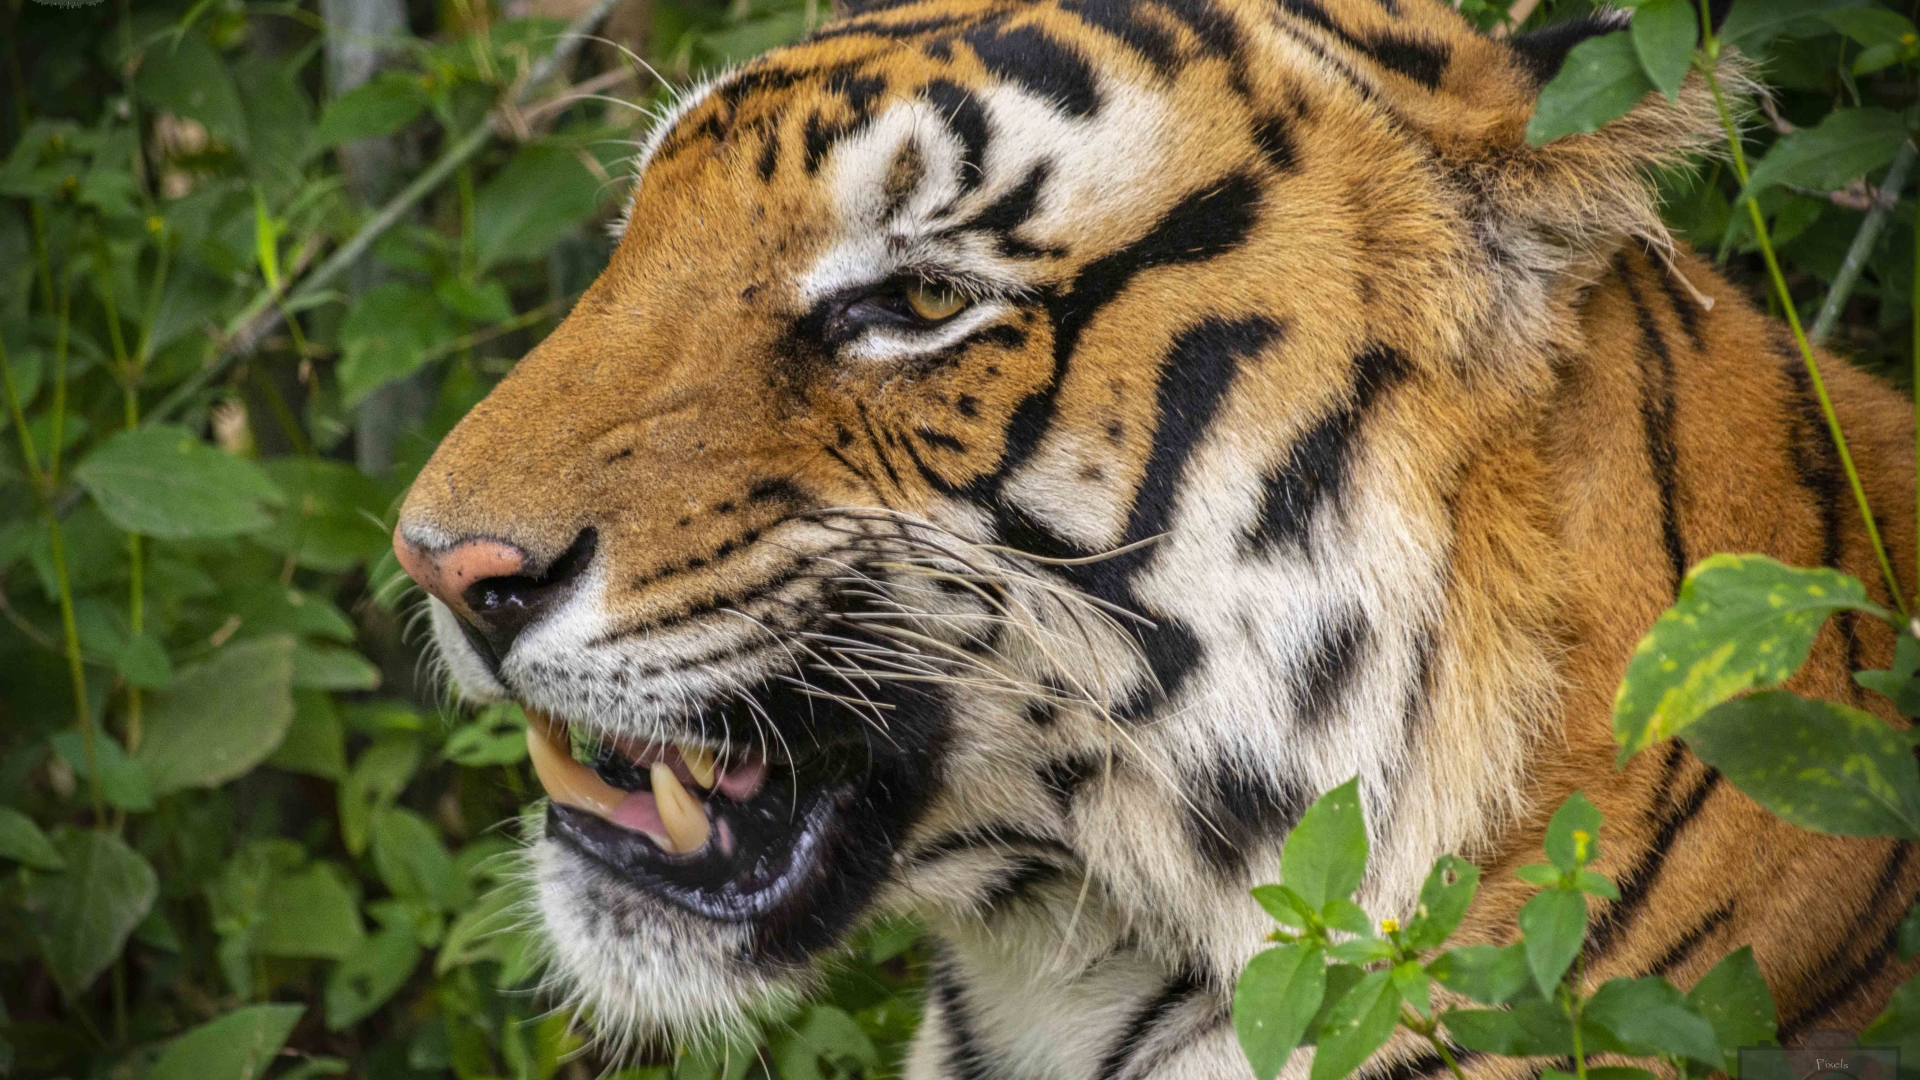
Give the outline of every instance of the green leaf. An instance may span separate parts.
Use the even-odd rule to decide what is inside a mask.
[[[1550,821],[1545,834],[1543,847],[1550,861],[1563,873],[1573,873],[1597,859],[1599,850],[1598,839],[1602,823],[1600,812],[1582,793],[1576,791],[1566,799]]]
[[[1897,639],[1894,660],[1891,670],[1877,670],[1859,671],[1854,674],[1855,683],[1889,698],[1903,714],[1910,716],[1920,715],[1920,679],[1914,678],[1920,671],[1920,642],[1910,633],[1903,632]]]
[[[253,1080],[264,1075],[306,1010],[300,1005],[264,1004],[245,1007],[192,1029],[168,1044],[146,1077],[150,1080]]]
[[[326,1023],[329,1030],[341,1031],[376,1011],[404,985],[421,959],[422,949],[411,930],[404,927],[387,927],[368,938],[334,967],[329,974],[325,991]]]
[[[292,686],[304,690],[362,691],[377,689],[382,681],[382,674],[379,668],[352,649],[330,646],[320,646],[297,642],[292,655]]]
[[[311,457],[288,457],[269,460],[263,467],[286,494],[287,502],[272,526],[252,539],[275,553],[293,556],[302,567],[329,572],[349,572],[391,553],[392,528],[383,517],[388,513],[392,493],[378,481],[348,464]],[[352,641],[351,624],[347,636],[338,640]],[[316,628],[307,632],[324,633]]]
[[[1689,1006],[1712,1025],[1721,1054],[1718,1058],[1703,1059],[1737,1076],[1738,1048],[1773,1043],[1776,1036],[1776,1010],[1770,991],[1759,969],[1751,947],[1747,946],[1727,955],[1696,983],[1686,996]]]
[[[1332,897],[1325,903],[1320,914],[1323,922],[1330,928],[1368,937],[1374,935],[1374,925],[1369,914],[1356,903],[1343,897]]]
[[[177,37],[168,36],[145,50],[135,80],[136,93],[149,104],[201,123],[219,140],[244,150],[247,145],[247,123],[238,88],[218,54],[201,34],[191,31]]]
[[[1690,0],[1648,0],[1634,8],[1630,30],[1631,39],[1642,68],[1651,83],[1671,100],[1677,100],[1678,92],[1691,66],[1700,31],[1699,18]]]
[[[593,215],[599,205],[600,181],[572,152],[557,146],[536,144],[526,146],[477,194],[473,230],[475,251],[481,270],[503,261],[544,256],[554,243],[579,228]]]
[[[337,709],[330,695],[316,691],[296,690],[293,695],[295,703],[294,717],[280,745],[266,761],[274,767],[340,781],[347,773],[344,732]]]
[[[1618,900],[1620,894],[1617,886],[1611,879],[1600,873],[1582,869],[1575,875],[1574,886],[1584,893],[1609,900]]]
[[[1763,46],[1797,22],[1809,20],[1839,9],[1863,6],[1865,0],[1737,0],[1729,12],[1718,34],[1723,43],[1736,46],[1750,55],[1757,56]]]
[[[1898,952],[1902,960],[1910,960],[1920,954],[1920,904],[1916,904],[1901,923],[1898,935]]]
[[[422,900],[441,911],[457,910],[468,900],[465,884],[455,870],[452,858],[431,822],[414,811],[398,807],[382,810],[374,819],[371,837],[373,860],[382,879],[397,898]]]
[[[1450,1010],[1442,1016],[1442,1021],[1456,1043],[1467,1049],[1515,1057],[1532,1056],[1562,1056],[1572,1053],[1572,1027],[1557,1003],[1531,997],[1520,1000],[1507,1009]]]
[[[1562,872],[1549,863],[1534,863],[1521,866],[1515,870],[1515,877],[1522,881],[1537,887],[1547,887],[1559,884],[1563,876]]]
[[[265,507],[281,503],[281,492],[258,466],[210,446],[182,427],[160,425],[115,433],[78,465],[73,475],[115,525],[128,531],[163,539],[208,538],[256,532],[272,524]]]
[[[412,122],[427,108],[428,99],[419,76],[396,71],[382,73],[326,103],[314,134],[316,146],[330,147],[360,139],[391,135]]]
[[[1898,1050],[1902,1061],[1920,1060],[1920,978],[1915,978],[1902,985],[1894,992],[1885,1009],[1869,1026],[1860,1032],[1860,1046],[1891,1047]]]
[[[1544,87],[1526,131],[1528,141],[1537,147],[1569,134],[1590,133],[1625,114],[1655,88],[1642,68],[1640,58],[1627,31],[1619,31],[1584,41],[1572,49],[1558,74]]]
[[[499,323],[513,318],[514,312],[504,285],[496,279],[469,281],[455,277],[445,277],[438,282],[434,291],[435,297],[446,307],[464,317],[481,323]]]
[[[1687,742],[1697,756],[1723,773],[1730,782],[1778,816],[1802,827],[1830,834],[1896,836],[1920,841],[1920,776],[1909,737],[1876,716],[1833,702],[1808,700],[1786,692],[1772,690],[1720,705],[1686,731]]]
[[[1584,895],[1577,891],[1555,888],[1539,893],[1522,906],[1516,919],[1523,934],[1528,966],[1542,994],[1550,996],[1580,950],[1585,937],[1587,910]]]
[[[378,737],[360,756],[337,793],[343,842],[351,854],[358,855],[365,851],[373,818],[379,812],[392,805],[420,764],[421,752],[417,740],[408,733],[389,733]]]
[[[118,742],[105,732],[96,730],[93,739],[94,761],[98,765],[100,790],[104,801],[115,808],[132,812],[146,812],[155,809],[154,792],[148,776],[139,762],[127,756]],[[78,731],[66,729],[50,737],[49,741],[56,753],[84,780],[91,775],[88,767],[85,736]]]
[[[1741,198],[1751,198],[1770,187],[1781,184],[1822,192],[1835,190],[1891,162],[1908,135],[1902,116],[1888,109],[1869,107],[1854,109],[1838,109],[1828,113],[1816,127],[1799,129],[1782,136],[1763,159],[1754,165]]]
[[[1717,554],[1700,563],[1686,578],[1675,605],[1662,614],[1634,651],[1615,699],[1613,717],[1615,740],[1622,744],[1622,758],[1679,733],[1714,706],[1744,691],[1777,685],[1799,670],[1826,619],[1835,612],[1852,609],[1884,617],[1885,613],[1869,601],[1860,581],[1832,570],[1791,568],[1764,556]]]
[[[1477,890],[1479,871],[1476,866],[1453,855],[1446,855],[1437,860],[1423,886],[1414,916],[1405,931],[1408,947],[1415,949],[1435,948],[1444,943],[1461,922]]]
[[[1891,44],[1900,45],[1904,36],[1915,33],[1914,24],[1905,16],[1897,12],[1877,7],[1855,7],[1826,12],[1822,17],[1825,22],[1859,45],[1869,47]]]
[[[1348,899],[1363,878],[1369,847],[1356,778],[1325,793],[1310,806],[1284,842],[1281,858],[1282,881],[1312,907],[1321,910],[1330,898]]]
[[[1396,990],[1400,997],[1414,1008],[1417,1014],[1423,1017],[1430,1017],[1432,1012],[1430,996],[1432,978],[1417,961],[1406,960],[1391,968]]]
[[[1605,983],[1590,997],[1583,1010],[1583,1020],[1609,1030],[1628,1053],[1638,1056],[1653,1056],[1660,1053],[1714,1063],[1722,1049],[1711,1022],[1694,1012],[1681,992],[1658,976],[1639,978],[1615,978]]]
[[[1308,928],[1319,913],[1294,891],[1283,885],[1269,884],[1254,887],[1251,892],[1254,898],[1272,918],[1284,925],[1301,929]]]
[[[171,662],[163,646],[150,632],[134,633],[126,614],[119,606],[94,597],[76,600],[74,607],[76,628],[84,650],[104,654],[112,663],[115,669],[133,685],[148,689],[164,688],[174,675]]]
[[[218,786],[255,768],[275,750],[293,720],[294,710],[291,687],[293,640],[282,635],[230,644],[205,661],[183,669],[168,690],[155,696],[147,715],[145,737],[137,755],[158,796],[185,788]]]
[[[1320,1005],[1309,1022],[1300,1042],[1301,1046],[1315,1045],[1331,1013],[1351,989],[1359,983],[1366,973],[1362,968],[1349,964],[1327,964],[1326,970],[1325,990]]]
[[[474,904],[459,914],[447,929],[435,959],[435,974],[440,975],[459,967],[488,959],[508,967],[534,946],[533,934],[523,928],[530,896],[524,882],[515,878],[483,893]]]
[[[519,705],[512,702],[498,702],[483,708],[474,721],[455,730],[446,740],[442,752],[445,758],[465,767],[479,767],[514,764],[527,758],[527,720]]]
[[[365,937],[353,893],[343,883],[341,875],[325,863],[315,862],[296,872],[273,877],[260,908],[260,921],[253,929],[252,950],[259,955],[339,959],[354,951]]]
[[[1867,75],[1884,69],[1898,63],[1909,56],[1911,50],[1909,46],[1899,43],[1883,43],[1870,46],[1862,50],[1852,63],[1850,69],[1854,75]]]
[[[25,814],[11,807],[0,806],[0,859],[8,859],[36,869],[57,871],[66,868],[65,860],[37,824]]]
[[[352,406],[386,383],[410,374],[426,362],[428,351],[459,332],[444,308],[424,287],[404,282],[390,282],[364,292],[354,300],[339,330],[343,358],[336,370],[344,405]]]
[[[1360,965],[1365,965],[1391,958],[1393,951],[1391,943],[1382,938],[1359,938],[1341,942],[1328,948],[1328,958],[1339,962]]]
[[[1366,975],[1344,995],[1328,1017],[1320,1032],[1309,1080],[1339,1080],[1357,1068],[1381,1046],[1397,1025],[1401,1012],[1402,1001],[1391,971],[1376,971]]]
[[[70,1001],[86,990],[120,953],[135,927],[145,918],[157,895],[158,879],[148,862],[110,832],[61,827],[53,833],[53,845],[67,865],[66,871],[31,875],[21,885],[21,906],[30,917],[25,920],[62,995]]]
[[[1456,948],[1440,955],[1427,966],[1427,974],[1446,988],[1488,1005],[1499,1005],[1510,1001],[1528,985],[1530,974],[1525,943],[1517,942],[1503,948],[1485,944],[1480,944]]]
[[[1278,946],[1255,955],[1243,971],[1235,991],[1232,1009],[1236,1034],[1257,1080],[1272,1080],[1299,1044],[1325,993],[1327,976],[1324,953],[1318,946],[1302,943]]]

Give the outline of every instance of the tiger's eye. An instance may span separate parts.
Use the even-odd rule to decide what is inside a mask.
[[[929,322],[944,321],[967,307],[967,299],[957,291],[941,285],[929,283],[917,283],[906,287],[905,294],[909,306],[916,316]]]

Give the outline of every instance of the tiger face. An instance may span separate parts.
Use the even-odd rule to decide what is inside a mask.
[[[1522,47],[1478,36],[1438,0],[928,0],[857,13],[690,93],[647,144],[613,261],[566,320],[447,437],[408,495],[394,542],[404,568],[430,592],[436,640],[463,694],[526,704],[535,764],[553,800],[535,856],[541,913],[559,971],[612,1029],[689,1034],[804,988],[811,961],[878,908],[917,911],[949,942],[943,963],[998,969],[1009,985],[1059,982],[1058,1015],[1115,1007],[1176,974],[1219,1000],[1263,933],[1247,889],[1311,798],[1358,773],[1381,839],[1367,893],[1382,914],[1404,909],[1434,855],[1478,841],[1513,809],[1525,750],[1553,703],[1546,614],[1511,612],[1463,634],[1455,530],[1482,505],[1483,448],[1546,381],[1584,275],[1628,235],[1660,235],[1640,171],[1712,135],[1698,87],[1585,139],[1534,150],[1521,137],[1539,82],[1567,42]],[[1537,572],[1490,556],[1477,586]],[[1032,1060],[1093,1037],[1065,1022]]]

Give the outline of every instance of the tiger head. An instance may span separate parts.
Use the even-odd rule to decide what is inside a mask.
[[[566,319],[449,434],[410,491],[394,541],[403,566],[430,593],[437,644],[466,696],[523,702],[551,808],[535,854],[540,909],[557,967],[610,1027],[686,1034],[803,988],[812,960],[876,909],[912,909],[950,940],[1030,953],[1034,971],[1122,943],[1223,986],[1261,939],[1260,915],[1245,893],[1307,801],[1357,772],[1373,820],[1393,823],[1365,894],[1381,912],[1405,907],[1433,855],[1473,843],[1510,808],[1526,744],[1552,706],[1549,614],[1451,592],[1465,573],[1487,597],[1522,563],[1452,551],[1460,523],[1499,499],[1486,448],[1545,382],[1586,278],[1631,238],[1663,239],[1645,174],[1712,138],[1715,114],[1696,76],[1673,102],[1655,95],[1603,131],[1533,148],[1524,134],[1541,86],[1573,42],[1614,22],[1513,42],[1482,36],[1438,0],[923,0],[862,10],[685,94],[646,144],[612,261]],[[1020,932],[993,922],[1012,908],[1050,913]]]

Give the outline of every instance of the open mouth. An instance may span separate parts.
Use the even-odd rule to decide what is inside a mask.
[[[822,752],[791,763],[773,764],[757,750],[736,749],[723,759],[714,748],[695,744],[578,739],[564,723],[529,709],[528,745],[534,768],[551,799],[548,833],[643,890],[708,918],[735,921],[762,919],[813,891],[827,872],[832,828],[858,792],[847,779],[846,756]]]

